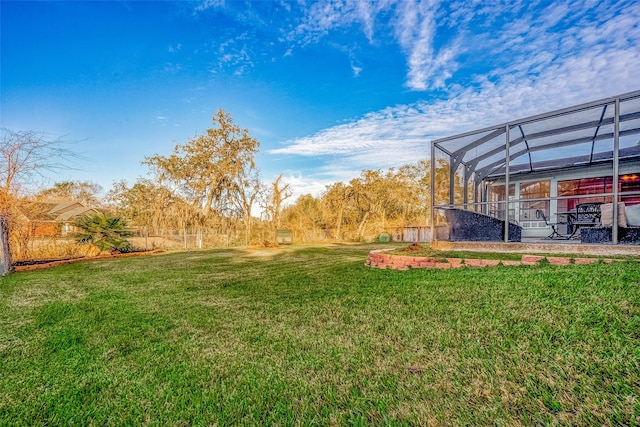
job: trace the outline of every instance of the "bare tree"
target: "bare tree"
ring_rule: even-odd
[[[292,192],[289,184],[287,184],[280,186],[280,180],[283,178],[281,173],[272,184],[272,188],[267,201],[266,209],[269,215],[273,225],[276,229],[280,228],[280,216],[282,209],[282,204],[286,199],[291,197],[293,193]]]
[[[252,208],[264,191],[264,188],[261,182],[258,170],[251,166],[249,171],[237,180],[237,189],[233,193],[232,199],[239,212],[241,212],[245,228],[245,243],[248,247],[251,238],[252,220]]]
[[[2,128],[2,141],[0,145],[0,190],[5,194],[17,195],[23,186],[33,184],[36,176],[42,177],[44,173],[68,168],[70,158],[75,157],[74,153],[65,147],[65,143],[61,139],[49,140],[44,133],[33,131],[14,131]]]
[[[47,172],[68,168],[70,158],[75,157],[72,151],[65,147],[65,143],[61,139],[53,140],[48,139],[44,133],[33,131],[14,131],[3,128],[0,143],[0,276],[5,274],[11,270],[11,248],[8,241],[12,226],[12,218],[17,212],[17,201],[21,192],[24,188],[34,184],[34,179],[38,176],[42,177]]]
[[[330,223],[334,224],[334,239],[339,241],[342,237],[342,230],[344,213],[348,205],[352,201],[353,192],[351,186],[345,186],[342,182],[338,182],[326,187],[326,190],[322,197],[323,206],[326,208],[326,215],[332,219]]]

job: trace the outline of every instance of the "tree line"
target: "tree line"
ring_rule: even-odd
[[[0,192],[1,257],[6,261],[15,250],[23,251],[29,236],[28,225],[25,233],[24,211],[32,203],[53,198],[67,198],[107,211],[124,220],[141,236],[156,236],[193,237],[196,247],[235,244],[273,244],[277,229],[288,229],[295,241],[304,242],[323,240],[361,240],[408,225],[425,225],[429,223],[430,189],[430,160],[422,160],[416,163],[386,170],[365,170],[357,177],[346,183],[338,182],[330,185],[319,195],[305,194],[292,201],[292,190],[280,174],[272,183],[264,183],[254,160],[260,144],[247,130],[235,124],[229,113],[219,109],[212,118],[214,126],[184,143],[176,145],[171,154],[149,156],[141,162],[149,167],[149,174],[130,184],[125,181],[115,182],[104,198],[99,198],[100,186],[89,182],[65,181],[39,191],[27,191],[38,176],[64,167],[73,154],[60,140],[50,141],[42,133],[3,131],[0,177],[2,184]],[[442,184],[437,192],[448,191],[448,185]],[[443,164],[438,174],[447,173]]]

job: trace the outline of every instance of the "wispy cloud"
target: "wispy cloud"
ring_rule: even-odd
[[[357,32],[364,36],[371,46],[380,43],[398,45],[406,57],[407,77],[406,86],[412,90],[421,91],[434,88],[442,88],[457,68],[456,57],[461,50],[459,40],[455,38],[444,43],[435,43],[439,5],[438,0],[322,0],[309,3],[301,2],[280,7],[283,12],[277,15],[278,24],[274,27],[273,21],[265,17],[273,9],[267,8],[258,3],[241,8],[232,3],[226,4],[221,0],[206,0],[195,8],[196,13],[202,13],[211,9],[222,11],[241,26],[250,22],[253,28],[262,27],[260,38],[251,40],[252,49],[259,55],[258,49],[270,50],[279,49],[281,53],[274,56],[273,52],[268,52],[268,57],[290,56],[298,49],[314,44],[324,43],[337,49],[348,52],[354,76],[358,76],[362,67],[353,63],[358,62],[353,50],[361,41],[348,36],[337,41],[333,36],[352,32],[355,26]],[[252,67],[250,58],[236,55],[237,62],[244,61],[245,67]],[[229,58],[229,52],[222,59]]]
[[[351,66],[353,73],[354,77],[358,77],[359,76],[363,69],[362,67],[358,67],[358,66],[352,64]]]
[[[239,76],[245,73],[247,69],[254,67],[249,44],[250,41],[247,32],[236,37],[229,39],[215,46],[216,62],[211,65],[210,71],[215,74],[222,70],[232,70],[234,75]]]
[[[168,62],[164,65],[163,71],[166,73],[171,74],[176,74],[180,73],[183,69],[183,66],[180,64]]]
[[[293,174],[283,174],[282,179],[282,184],[288,184],[292,190],[292,197],[286,200],[284,204],[289,204],[294,202],[300,195],[310,194],[317,197],[325,190],[328,185],[332,184],[335,181],[331,179],[319,179],[299,174]]]
[[[272,150],[270,154],[312,157],[322,166],[316,173],[326,174],[397,166],[428,157],[430,139],[457,133],[638,89],[637,71],[640,67],[640,6],[632,3],[583,11],[583,2],[573,2],[561,5],[550,4],[542,13],[523,15],[520,22],[508,22],[494,33],[496,41],[489,41],[489,33],[479,35],[488,53],[485,57],[497,63],[485,74],[477,74],[468,85],[448,85],[444,96],[430,101],[420,101],[410,105],[402,105],[367,114],[359,119],[322,130],[312,135],[285,142],[283,147]],[[416,71],[422,61],[418,58],[432,55],[427,46],[421,47],[411,44],[417,37],[412,34],[397,36],[406,39],[406,48],[417,50]],[[414,12],[405,13],[406,28],[415,28],[420,13],[424,16],[431,12]],[[416,86],[422,80],[417,70],[413,76]],[[432,30],[424,27],[421,31],[429,38]],[[595,22],[590,17],[595,13],[602,13]],[[570,20],[571,25],[557,25],[564,20]],[[499,58],[506,53],[507,61]],[[452,62],[445,58],[443,64]],[[450,57],[455,57],[455,48]]]
[[[456,54],[456,49],[452,46],[442,49],[439,53],[435,52],[434,38],[436,33],[436,15],[438,2],[433,0],[424,1],[408,0],[398,5],[394,24],[397,37],[401,47],[407,53],[408,71],[408,87],[415,90],[423,90],[443,87],[446,80],[452,76],[452,71],[455,67],[454,59]]]
[[[224,6],[226,1],[222,0],[204,0],[194,8],[196,12],[201,12],[211,8],[219,8]]]
[[[448,44],[437,47],[434,41],[437,26],[436,17],[438,9],[438,0],[369,1],[361,0],[323,0],[312,4],[306,11],[301,21],[289,35],[288,39],[301,44],[318,43],[332,31],[358,25],[370,43],[374,43],[377,34],[386,39],[388,33],[393,33],[397,42],[407,57],[407,86],[413,90],[424,90],[443,87],[457,67],[455,58],[460,49],[458,40],[451,40]]]
[[[363,32],[369,40],[373,40],[375,22],[379,13],[390,8],[396,1],[386,0],[322,0],[311,4],[308,8],[304,10],[304,15],[301,21],[289,35],[289,40],[299,41],[305,44],[317,42],[324,36],[334,29],[355,24],[360,25]]]

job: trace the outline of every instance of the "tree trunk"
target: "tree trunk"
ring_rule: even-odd
[[[186,250],[188,249],[187,234],[187,230],[185,226],[183,229],[184,248]]]
[[[245,244],[248,248],[251,238],[251,230],[252,226],[251,219],[252,204],[255,198],[253,197],[252,196],[250,203],[245,203],[245,216],[244,220],[245,224]]]
[[[0,216],[0,276],[3,276],[8,273],[12,271],[12,262],[10,249],[9,244],[9,234],[8,221],[5,216]]]
[[[339,240],[341,231],[342,221],[344,208],[343,207],[339,210],[338,214],[336,231],[335,240]]]
[[[369,212],[366,212],[358,228],[357,233],[358,238],[361,239],[363,236],[365,225],[367,221],[369,216]]]

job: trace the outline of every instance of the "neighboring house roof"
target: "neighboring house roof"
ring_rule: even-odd
[[[99,212],[94,209],[81,206],[79,207],[75,207],[69,210],[65,210],[64,212],[55,212],[59,215],[56,217],[56,221],[68,221],[76,217],[86,215],[91,215]]]
[[[57,214],[61,214],[73,209],[80,208],[85,208],[80,202],[69,200],[62,200],[60,201],[50,201],[49,203],[55,204],[51,212]]]
[[[65,200],[61,201],[46,201],[25,203],[21,208],[22,213],[29,221],[54,222],[68,222],[73,220],[78,217],[85,215],[91,215],[99,213],[96,209],[84,206],[80,202]]]

